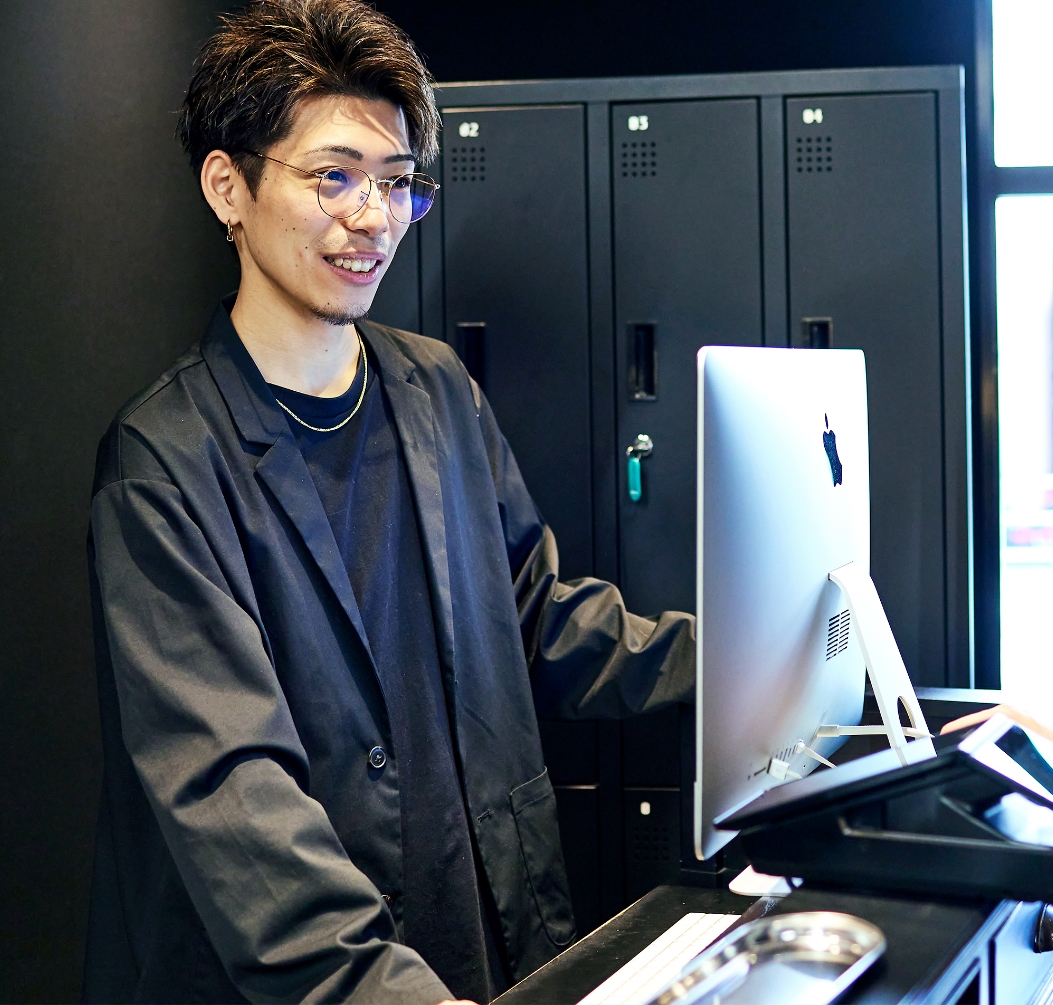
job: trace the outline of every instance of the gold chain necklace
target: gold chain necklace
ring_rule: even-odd
[[[347,417],[335,426],[326,428],[312,426],[298,416],[276,396],[276,400],[280,407],[299,423],[312,431],[326,433],[338,430],[348,423],[354,416],[362,405],[368,382],[368,361],[363,340],[356,330],[360,345],[360,351],[363,368],[363,378],[362,387],[357,401],[353,409]]]

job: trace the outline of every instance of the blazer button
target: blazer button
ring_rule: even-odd
[[[378,769],[382,768],[386,763],[386,752],[379,746],[375,746],[369,753],[368,757],[369,763],[373,768]]]

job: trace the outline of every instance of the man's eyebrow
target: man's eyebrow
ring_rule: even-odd
[[[353,148],[345,146],[325,146],[320,148],[316,148],[306,152],[303,156],[319,153],[336,153],[344,155],[352,159],[359,160],[363,160],[363,154]]]
[[[343,155],[354,160],[362,161],[364,157],[361,152],[350,147],[337,145],[316,148],[306,152],[303,156],[320,153],[334,153]],[[416,160],[412,154],[405,154],[397,154],[389,156],[384,159],[384,164]]]

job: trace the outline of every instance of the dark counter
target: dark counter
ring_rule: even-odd
[[[687,913],[741,913],[740,924],[771,914],[828,910],[850,913],[876,924],[885,934],[889,945],[882,959],[840,1001],[844,1003],[949,1003],[981,1001],[994,1005],[1025,1002],[1050,978],[1053,953],[1034,955],[1027,939],[1039,906],[1009,901],[941,900],[801,888],[782,900],[742,898],[725,889],[659,886],[496,1000],[504,1005],[574,1005]]]

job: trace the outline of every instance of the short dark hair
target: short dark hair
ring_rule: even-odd
[[[229,154],[255,197],[265,164],[249,151],[264,151],[288,134],[297,102],[307,97],[330,94],[388,100],[403,109],[412,154],[424,166],[437,156],[439,121],[430,76],[410,39],[390,20],[360,0],[255,0],[236,13],[221,18],[221,26],[201,49],[179,117],[177,132],[196,175],[210,152],[219,148]]]

